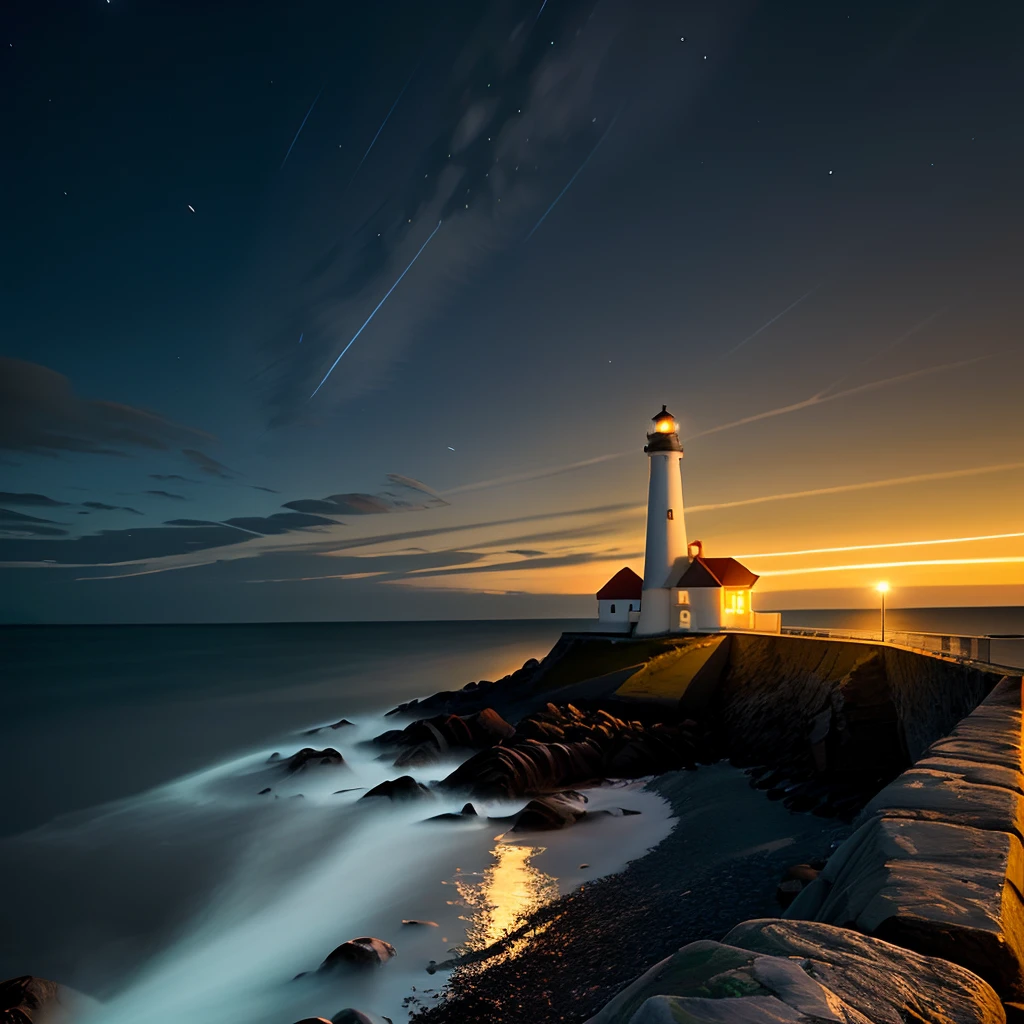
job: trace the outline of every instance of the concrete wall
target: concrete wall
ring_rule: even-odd
[[[853,928],[927,955],[940,956],[972,970],[989,982],[1006,1002],[1024,1000],[1024,777],[1022,773],[1021,678],[1008,676],[947,736],[937,740],[914,766],[877,794],[862,814],[863,825],[833,854],[821,876],[799,895],[785,916]]]

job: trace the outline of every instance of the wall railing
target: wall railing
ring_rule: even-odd
[[[993,638],[985,636],[970,636],[894,630],[885,629],[885,643],[914,650],[937,654],[959,660],[992,663],[992,653]],[[881,630],[838,629],[792,626],[783,626],[781,632],[786,635],[805,636],[878,642],[882,641]]]

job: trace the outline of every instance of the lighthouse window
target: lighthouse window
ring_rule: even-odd
[[[669,520],[673,520],[674,516],[673,509],[672,510],[671,508],[667,510],[667,519]]]
[[[611,604],[610,609],[610,613],[614,614],[616,610],[616,608],[615,604]]]

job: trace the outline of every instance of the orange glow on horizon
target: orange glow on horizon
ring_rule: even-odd
[[[758,575],[764,577],[772,577],[811,574],[829,572],[908,567],[986,565],[1024,563],[1024,556],[1003,556],[999,557],[952,559],[914,560],[852,564],[829,566],[807,567],[795,569],[773,570],[764,571]]]
[[[939,545],[944,544],[979,542],[1003,539],[1020,538],[1024,537],[1024,531],[1007,533],[912,541],[889,542],[796,550],[739,554],[732,556],[738,559],[774,558],[888,548]]]

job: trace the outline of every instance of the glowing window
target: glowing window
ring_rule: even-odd
[[[687,610],[681,610],[678,615],[678,619],[679,627],[686,629],[690,628],[691,620],[691,613]]]
[[[690,602],[688,591],[682,590],[677,591],[677,596],[676,603],[679,605],[688,605]]]
[[[725,595],[725,612],[728,614],[746,614],[747,608],[747,593],[743,590],[726,590]]]

